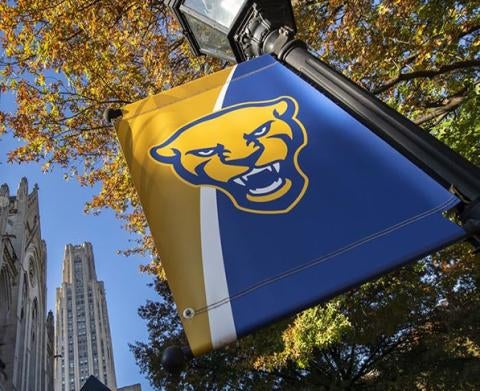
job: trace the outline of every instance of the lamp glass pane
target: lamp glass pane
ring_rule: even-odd
[[[201,49],[206,49],[213,54],[214,52],[218,57],[230,59],[234,57],[227,37],[223,32],[219,31],[188,14],[184,14],[196,40]]]
[[[184,5],[202,15],[222,25],[227,28],[230,28],[233,21],[246,0],[185,0]]]

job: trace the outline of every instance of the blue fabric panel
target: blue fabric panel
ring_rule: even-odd
[[[332,257],[319,258],[303,269],[285,276],[277,276],[276,280],[267,282],[250,290],[247,294],[239,294],[231,299],[236,328],[239,336],[243,336],[276,320],[318,303],[362,282],[384,273],[411,260],[417,259],[428,252],[461,238],[463,233],[458,227],[443,218],[441,214],[437,213],[418,221],[413,224]],[[323,237],[319,235],[316,241],[321,241]],[[421,237],[421,246],[417,244]]]
[[[304,126],[308,135],[308,143],[299,154],[299,164],[310,181],[303,199],[287,214],[258,214],[241,211],[221,192],[217,192],[222,247],[230,297],[237,297],[231,302],[238,335],[244,335],[259,326],[296,311],[428,252],[462,236],[463,230],[442,217],[441,212],[455,205],[459,201],[439,184],[349,114],[292,72],[268,55],[238,66],[225,96],[224,107],[240,103],[273,99],[283,96],[293,97],[298,103],[298,118]],[[327,255],[350,247],[356,243],[361,243],[350,250],[296,273],[291,272]],[[265,280],[277,278],[286,273],[292,273],[287,277],[253,290]],[[389,229],[407,221],[411,223],[390,232]],[[365,241],[368,237],[382,232],[378,238]]]

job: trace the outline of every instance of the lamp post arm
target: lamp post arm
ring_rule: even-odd
[[[269,52],[275,54],[279,60],[291,68],[370,128],[374,132],[446,187],[449,188],[459,196],[465,204],[474,204],[480,203],[480,169],[474,165],[423,129],[387,105],[379,99],[311,54],[303,41],[293,39],[287,28],[271,34],[264,43],[264,52]],[[477,209],[471,205],[470,210]]]

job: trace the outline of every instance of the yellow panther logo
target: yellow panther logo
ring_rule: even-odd
[[[211,186],[225,193],[237,208],[248,212],[259,213],[287,213],[300,201],[308,185],[308,179],[301,169],[298,162],[299,153],[307,143],[307,134],[303,125],[297,118],[298,104],[292,97],[284,96],[272,100],[244,103],[228,107],[198,119],[182,127],[166,140],[150,148],[150,156],[159,163],[170,165],[178,177],[187,183],[196,186]]]

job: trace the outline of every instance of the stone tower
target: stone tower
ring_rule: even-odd
[[[74,245],[68,244],[65,248],[63,268],[63,279],[62,286],[56,291],[56,306],[55,351],[62,357],[55,361],[55,391],[78,391],[89,377],[93,375],[114,391],[117,390],[110,328],[103,281],[97,281],[92,245],[87,242],[80,245]]]
[[[11,195],[7,185],[0,186],[0,391],[51,391],[53,382],[53,366],[54,354],[52,349],[48,350],[49,334],[53,332],[53,318],[47,323],[46,302],[46,265],[47,259],[46,246],[41,236],[37,185],[29,194],[27,181],[24,177],[20,183],[16,195]]]

